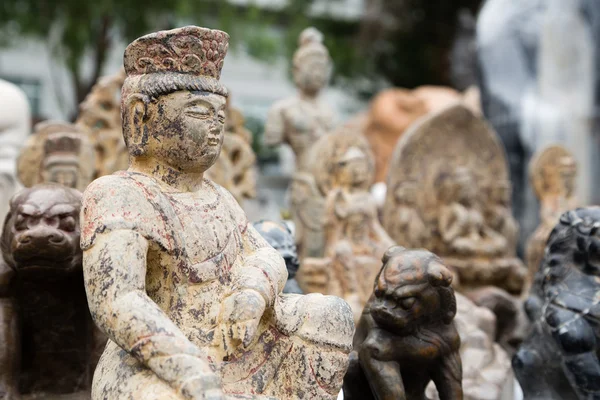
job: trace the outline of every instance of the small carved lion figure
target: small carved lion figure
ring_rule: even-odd
[[[80,238],[79,217],[82,196],[79,191],[56,184],[43,184],[22,190],[12,198],[2,233],[0,267],[0,399],[19,398],[18,394],[29,394],[41,396],[89,391],[94,368],[105,340],[94,326],[87,303],[83,279],[82,252],[79,243]]]
[[[383,266],[376,279],[373,293],[363,312],[355,334],[353,343],[354,349],[350,357],[350,366],[344,380],[344,395],[347,400],[360,399],[390,400],[394,399],[413,400],[423,400],[426,386],[433,379],[442,400],[462,399],[462,367],[459,353],[460,339],[453,321],[456,311],[456,301],[451,284],[452,274],[433,253],[423,250],[407,250],[399,246],[393,246],[383,256]]]

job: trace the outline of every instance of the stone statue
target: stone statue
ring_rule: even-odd
[[[256,398],[305,399],[335,399],[340,390],[350,351],[353,325],[350,307],[339,298],[317,295],[280,295],[288,277],[284,260],[255,230],[232,195],[202,175],[217,160],[223,142],[227,89],[218,81],[230,38],[225,32],[192,26],[182,28],[149,34],[131,42],[124,52],[126,78],[122,93],[123,131],[130,157],[129,170],[95,180],[84,192],[82,239],[84,274],[88,300],[95,322],[110,338],[95,373],[91,399],[221,399],[252,395]]]
[[[90,138],[96,150],[96,166],[95,177],[107,175],[117,171],[128,169],[128,153],[123,138],[121,127],[120,100],[120,93],[125,77],[125,71],[121,70],[112,76],[101,77],[80,105],[78,118],[75,124],[90,132]]]
[[[463,399],[461,358],[459,353],[460,337],[453,322],[456,312],[456,300],[451,286],[452,274],[434,254],[424,250],[407,250],[395,245],[385,253],[381,270],[376,278],[373,293],[363,312],[354,337],[350,365],[344,380],[344,398],[348,400],[389,399],[419,400],[424,398],[425,390],[430,381],[434,382],[442,400]]]
[[[0,79],[0,119],[0,218],[4,218],[9,209],[9,201],[12,196],[20,187],[16,177],[16,160],[20,149],[30,133],[31,127],[31,119],[29,102],[24,92],[17,86],[4,80]]]
[[[319,95],[329,81],[332,65],[328,50],[323,44],[323,35],[314,28],[307,28],[301,34],[299,40],[299,47],[293,57],[293,71],[294,81],[299,91],[299,95],[275,103],[269,112],[265,128],[264,139],[266,144],[271,146],[286,143],[290,145],[296,157],[296,171],[307,171],[310,167],[308,160],[310,147],[319,137],[332,130],[333,126],[334,112],[326,104],[319,101]]]
[[[324,220],[325,245],[324,258],[305,258],[302,263],[302,269],[298,277],[301,288],[306,292],[320,292],[339,296],[345,299],[353,309],[356,322],[372,290],[372,282],[380,268],[380,260],[385,251],[394,244],[379,222],[376,205],[368,190],[373,183],[374,163],[367,141],[360,135],[356,135],[342,128],[320,139],[312,148],[313,156],[312,163],[314,173],[321,192],[326,194]],[[325,288],[319,284],[324,281],[323,276],[327,277]]]
[[[540,224],[528,241],[526,249],[526,259],[529,272],[529,282],[532,282],[535,274],[539,270],[547,240],[552,230],[563,212],[575,208],[577,201],[575,195],[575,190],[577,170],[577,166],[572,154],[565,147],[554,145],[545,148],[537,153],[533,158],[529,167],[530,182],[540,203]]]
[[[283,289],[283,293],[290,293],[303,294],[295,277],[299,267],[299,263],[297,255],[294,237],[290,229],[285,223],[272,221],[263,220],[252,224],[258,233],[274,248],[278,251],[285,261],[288,274],[288,279]]]
[[[4,264],[0,265],[0,354],[0,399],[18,399],[22,395],[41,396],[33,398],[47,398],[52,395],[71,393],[81,393],[88,398],[94,369],[105,341],[94,326],[87,304],[83,281],[82,254],[79,244],[80,235],[79,220],[81,193],[76,190],[55,184],[45,184],[22,190],[12,198],[10,211],[4,223],[1,245]]]
[[[228,99],[226,112],[225,133],[221,153],[218,159],[215,163],[207,172],[207,177],[216,183],[222,186],[234,195],[237,201],[241,204],[244,199],[256,197],[256,156],[251,146],[252,142],[252,133],[244,127],[244,119],[240,111],[230,105]]]
[[[600,363],[598,359],[598,309],[600,285],[600,207],[589,207],[566,212],[561,217],[549,237],[543,260],[536,274],[525,308],[534,327],[513,359],[513,367],[526,399],[600,399]]]
[[[514,255],[517,226],[510,212],[508,169],[503,147],[496,135],[482,119],[476,116],[462,104],[456,104],[423,119],[402,136],[394,152],[387,183],[388,189],[382,220],[386,229],[397,243],[413,247],[424,247],[439,255],[449,267],[457,272],[461,289],[467,290],[489,285],[495,285],[513,294],[519,294],[524,284],[525,268]]]
[[[293,73],[294,81],[299,91],[298,95],[275,103],[269,112],[265,126],[264,139],[265,144],[271,146],[286,143],[291,147],[296,159],[296,173],[293,177],[290,187],[290,206],[295,226],[296,241],[301,261],[306,257],[323,257],[323,228],[321,219],[324,208],[323,193],[320,193],[311,174],[309,149],[319,138],[334,128],[334,112],[328,105],[319,100],[319,95],[328,83],[331,74],[332,64],[328,50],[323,44],[323,35],[314,28],[307,28],[300,35],[299,46],[293,57]]]
[[[66,122],[46,121],[37,124],[33,135],[30,136],[20,153],[17,162],[18,177],[25,187],[30,187],[42,183],[57,183],[83,191],[93,179],[95,172],[95,153],[93,144],[88,138],[88,133],[77,126]]]

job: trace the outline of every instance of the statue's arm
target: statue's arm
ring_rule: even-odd
[[[84,250],[83,258],[85,285],[91,314],[97,325],[116,343],[150,369],[158,376],[187,398],[197,398],[200,391],[220,390],[219,378],[214,374],[203,353],[192,343],[147,294],[145,288],[148,241],[140,234],[132,230],[118,229],[96,234],[93,245]]]
[[[285,123],[283,113],[283,106],[279,103],[277,103],[269,110],[265,124],[265,129],[263,139],[264,144],[268,146],[275,146],[280,144],[284,142],[285,136]]]
[[[459,236],[460,232],[460,225],[456,214],[456,210],[451,206],[447,206],[442,209],[439,218],[439,229],[442,237],[445,242],[450,243]]]
[[[376,328],[370,331],[366,339],[362,344],[358,353],[361,366],[370,385],[372,392],[377,400],[406,400],[406,396],[399,363],[389,358],[393,354],[392,341],[386,338],[387,334]]]

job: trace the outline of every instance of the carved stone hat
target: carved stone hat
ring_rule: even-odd
[[[201,90],[227,96],[227,90],[219,81],[225,57],[228,49],[229,35],[222,31],[193,26],[185,27],[152,33],[139,38],[127,46],[124,53],[124,68],[127,76],[123,91],[129,90],[155,97],[179,90]]]

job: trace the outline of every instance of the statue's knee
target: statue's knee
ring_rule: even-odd
[[[311,342],[315,342],[319,344],[328,345],[350,350],[354,331],[354,321],[352,311],[348,304],[340,298],[333,296],[325,296],[321,294],[315,293],[291,298],[295,303],[293,308],[292,315],[296,315],[296,320],[294,324],[293,334]],[[288,317],[283,315],[284,321]]]
[[[523,345],[512,358],[512,365],[513,369],[517,375],[522,375],[522,374],[532,370],[537,371],[538,367],[542,367],[542,363],[540,358],[537,353],[531,350],[527,346]]]

